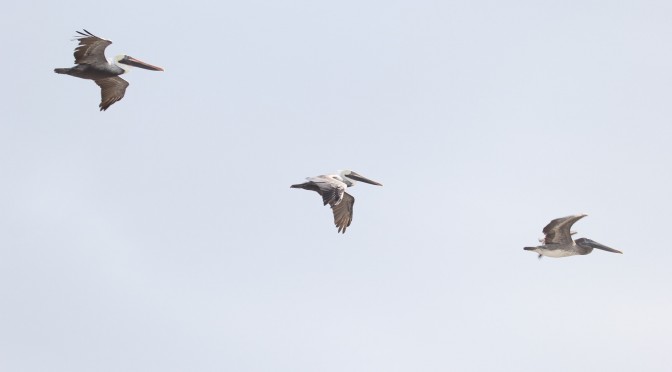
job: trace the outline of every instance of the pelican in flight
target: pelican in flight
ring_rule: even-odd
[[[595,248],[610,252],[622,254],[622,252],[606,246],[586,238],[581,238],[574,241],[571,236],[576,232],[569,231],[574,223],[587,215],[585,214],[578,214],[552,220],[543,230],[544,238],[539,240],[543,245],[535,247],[525,247],[524,250],[532,251],[538,253],[539,260],[544,256],[559,258],[560,257],[566,257],[576,255],[587,255]]]
[[[127,55],[117,55],[112,62],[105,59],[104,50],[113,42],[98,37],[86,30],[82,32],[77,31],[79,44],[74,53],[76,67],[68,68],[57,68],[53,70],[57,73],[69,75],[85,79],[92,79],[101,89],[101,101],[99,105],[101,111],[105,111],[113,104],[123,98],[129,83],[118,76],[129,71],[131,65],[132,66],[154,71],[164,71],[161,67],[154,66],[141,61]]]
[[[322,196],[324,205],[330,204],[333,211],[335,225],[338,229],[339,233],[345,233],[347,227],[350,226],[353,216],[354,197],[345,192],[346,189],[355,185],[356,181],[360,181],[374,185],[382,186],[382,184],[366,178],[351,170],[341,170],[338,174],[326,175],[322,175],[314,177],[307,177],[307,182],[289,186],[292,188],[300,188],[317,192]]]

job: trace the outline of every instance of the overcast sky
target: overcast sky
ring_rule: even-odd
[[[3,81],[0,108],[0,370],[9,372],[284,371],[291,372],[400,371],[668,371],[672,362],[672,251],[669,240],[672,180],[672,3],[668,1],[361,1],[87,2],[7,1],[0,14]],[[114,42],[107,50],[108,59],[122,53],[165,68],[165,73],[135,69],[123,78],[131,82],[124,99],[99,113],[100,90],[93,82],[53,73],[53,68],[73,66],[74,32],[83,28]],[[348,168],[385,185],[378,187],[360,183],[349,191],[356,199],[353,222],[345,235],[336,233],[331,212],[314,192],[288,188],[310,176],[331,173]],[[579,234],[625,252],[621,255],[598,251],[586,256],[541,259],[521,248],[535,244],[550,219],[578,213],[589,214],[572,228]]]

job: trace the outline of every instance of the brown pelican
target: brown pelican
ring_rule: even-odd
[[[308,182],[292,185],[291,188],[300,188],[317,192],[322,196],[324,205],[329,204],[333,210],[334,218],[334,222],[339,232],[345,233],[347,227],[351,224],[353,213],[354,197],[345,192],[346,188],[351,187],[358,181],[364,182],[374,185],[383,186],[380,183],[373,181],[362,176],[351,170],[343,170],[335,175],[322,175],[314,177],[307,177]]]
[[[544,244],[536,247],[525,247],[524,250],[533,251],[539,254],[539,260],[543,256],[554,257],[556,258],[577,255],[585,255],[591,253],[594,248],[616,253],[622,253],[622,252],[606,246],[586,238],[581,238],[574,241],[571,236],[576,233],[570,230],[573,224],[580,219],[586,216],[586,214],[578,214],[552,220],[543,230],[544,238],[539,240]]]
[[[105,48],[113,42],[100,38],[85,30],[83,32],[76,31],[80,35],[75,37],[79,40],[79,45],[75,50],[74,54],[76,67],[68,68],[57,68],[53,70],[57,73],[69,75],[85,79],[92,79],[101,89],[101,102],[99,106],[101,111],[105,110],[115,103],[123,98],[129,83],[118,76],[127,72],[131,66],[139,67],[145,69],[156,71],[163,71],[163,69],[143,62],[127,55],[117,55],[111,63],[107,61],[104,54]]]

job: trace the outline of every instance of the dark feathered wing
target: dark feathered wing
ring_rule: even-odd
[[[570,230],[573,224],[580,219],[586,216],[585,214],[578,214],[552,220],[548,225],[544,227],[543,232],[545,236],[543,243],[546,244],[564,244],[572,242],[572,233]]]
[[[329,204],[332,205],[340,202],[347,186],[342,182],[334,179],[328,176],[319,176],[317,177],[312,177],[308,178],[309,182],[313,183],[319,188],[319,192],[323,199],[323,204],[325,205]]]
[[[309,177],[307,182],[300,184],[292,185],[291,188],[302,188],[308,190],[314,191],[320,194],[323,200],[323,205],[338,203],[341,199],[346,187],[344,183],[333,179],[327,176],[320,176],[316,177]]]
[[[349,194],[345,192],[340,203],[336,204],[331,202],[331,207],[333,211],[334,217],[334,222],[339,232],[345,233],[347,227],[349,227],[352,221],[353,215],[354,197]]]
[[[290,188],[299,188],[314,191],[320,194],[323,200],[324,205],[328,204],[331,206],[334,216],[334,222],[339,232],[345,233],[346,229],[352,222],[354,199],[351,195],[345,192],[345,186],[339,186],[340,182],[329,182],[329,180],[324,180],[317,178],[312,178],[307,182],[300,184],[291,185]]]
[[[75,50],[74,54],[75,60],[75,64],[84,64],[107,63],[104,52],[107,46],[113,43],[108,40],[98,37],[85,30],[83,32],[77,31],[80,36],[76,36],[79,41],[79,45]]]
[[[99,105],[101,111],[107,110],[111,105],[120,100],[124,97],[126,88],[129,86],[129,83],[123,79],[119,77],[112,77],[110,78],[95,80],[95,82],[101,89],[101,101]]]

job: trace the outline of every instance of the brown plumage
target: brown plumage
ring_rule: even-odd
[[[545,236],[543,240],[543,244],[551,244],[555,243],[562,244],[571,243],[573,240],[571,236],[574,233],[570,231],[572,225],[579,220],[588,215],[584,214],[575,215],[559,218],[553,220],[543,228],[543,232]]]
[[[129,83],[123,79],[119,77],[110,77],[112,78],[100,79],[94,81],[101,89],[101,101],[99,105],[101,111],[104,111],[116,102],[121,100],[124,97],[126,89],[129,85]]]
[[[75,62],[76,66],[69,68],[57,68],[53,71],[60,74],[65,74],[85,79],[94,80],[97,85],[101,88],[101,100],[99,107],[101,111],[107,110],[110,106],[124,97],[126,89],[130,84],[118,76],[125,73],[127,68],[121,66],[133,66],[155,71],[163,71],[161,67],[153,66],[126,55],[120,55],[115,58],[113,63],[108,62],[105,56],[105,50],[112,42],[94,35],[86,30],[82,32],[78,31],[77,39],[79,43],[74,52]]]
[[[103,39],[94,35],[88,31],[84,29],[84,32],[76,31],[80,36],[77,37],[79,44],[74,53],[75,60],[74,64],[85,64],[108,63],[105,57],[105,49],[113,43],[109,40]]]
[[[333,188],[321,188],[315,183],[311,181],[290,186],[292,188],[300,188],[317,192],[323,198],[323,205],[329,204],[333,212],[335,225],[338,229],[338,233],[345,233],[346,230],[350,225],[352,221],[354,197],[344,191],[344,189]]]

